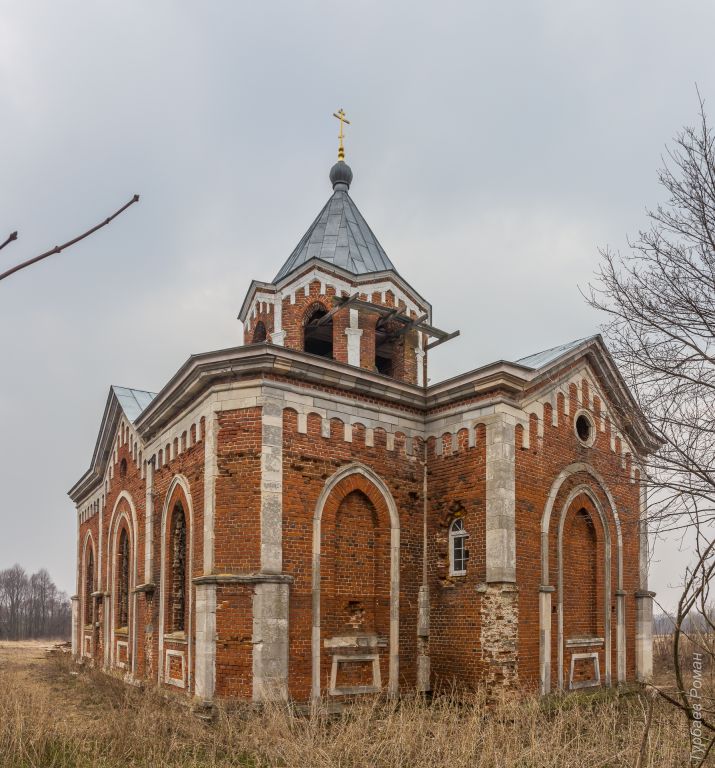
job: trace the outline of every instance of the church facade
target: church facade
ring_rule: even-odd
[[[73,652],[76,659],[210,703],[217,698],[347,699],[371,692],[429,691],[445,686],[538,689],[543,693],[646,679],[651,675],[652,593],[648,591],[645,495],[640,484],[641,462],[657,446],[600,337],[586,338],[515,361],[499,361],[433,385],[427,381],[429,349],[456,336],[432,325],[432,307],[396,270],[349,195],[352,172],[342,158],[330,172],[333,194],[273,281],[251,283],[241,310],[243,345],[191,356],[159,393],[111,387],[90,467],[69,492],[77,510],[77,592],[73,599]]]

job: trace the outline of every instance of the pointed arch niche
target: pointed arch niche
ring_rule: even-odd
[[[81,619],[80,626],[80,655],[88,657],[93,656],[95,645],[95,639],[96,619],[93,593],[96,591],[97,575],[94,538],[89,530],[86,535],[83,548],[82,567]]]
[[[191,689],[193,648],[192,630],[193,618],[193,589],[192,585],[193,561],[193,514],[189,482],[185,476],[178,475],[173,478],[166,495],[161,518],[161,578],[159,598],[159,651],[158,678],[161,682],[181,688]]]
[[[589,465],[580,463],[567,467],[554,481],[544,511],[541,527],[540,646],[540,680],[542,693],[549,693],[554,685],[560,690],[600,685],[611,686],[613,648],[615,643],[616,678],[619,683],[625,681],[625,628],[621,526],[614,498],[601,478]],[[615,639],[613,630],[615,617]]]
[[[109,556],[107,564],[107,583],[111,585],[108,609],[109,621],[105,623],[105,664],[127,670],[131,675],[135,673],[136,651],[136,634],[134,625],[136,614],[136,595],[134,591],[137,581],[137,567],[136,534],[137,526],[136,509],[131,497],[126,491],[122,491],[117,498],[110,520],[109,531]]]
[[[336,472],[326,483],[316,505],[313,523],[313,559],[312,696],[318,699],[325,690],[333,696],[381,690],[386,676],[388,693],[396,694],[398,690],[399,656],[399,562],[400,528],[398,511],[392,495],[382,479],[366,466],[353,463]]]

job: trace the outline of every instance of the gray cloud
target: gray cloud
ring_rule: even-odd
[[[3,283],[0,289],[0,462],[3,484],[0,566],[19,561],[31,569],[46,565],[63,588],[74,592],[75,521],[66,490],[87,466],[110,383],[157,390],[191,352],[234,345],[241,339],[236,314],[250,278],[270,279],[329,195],[327,172],[334,159],[337,127],[330,114],[342,105],[352,119],[346,150],[355,174],[353,196],[401,273],[432,301],[438,326],[462,329],[462,337],[433,354],[433,381],[494,358],[515,357],[596,331],[600,319],[584,305],[576,286],[587,284],[598,262],[597,245],[619,245],[644,222],[643,208],[660,200],[655,174],[665,142],[695,114],[695,80],[706,99],[715,97],[711,40],[715,9],[702,3],[580,3],[397,2],[191,3],[0,2],[0,99],[3,125],[0,235],[17,227],[22,239],[0,254],[0,265],[34,254],[102,218],[137,191],[143,200],[109,228],[71,250]],[[676,573],[671,563],[655,565],[654,584],[661,591]]]

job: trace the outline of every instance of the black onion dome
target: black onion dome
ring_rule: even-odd
[[[344,184],[348,190],[353,179],[353,173],[349,165],[347,165],[344,161],[340,160],[331,168],[329,176],[334,190],[338,184]]]

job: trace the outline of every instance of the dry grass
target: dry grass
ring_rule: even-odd
[[[526,695],[489,710],[478,697],[459,702],[451,696],[438,699],[429,706],[414,697],[392,704],[372,699],[353,707],[340,717],[304,717],[277,707],[259,712],[249,707],[220,711],[214,724],[200,721],[186,707],[153,692],[135,689],[95,671],[77,669],[65,655],[46,655],[37,644],[23,649],[0,646],[0,764],[3,768],[91,766],[98,768],[232,766],[348,767],[439,766],[479,768],[488,766],[547,767],[634,766],[640,746],[645,712],[639,695],[597,694],[544,699]],[[661,702],[656,702],[644,766],[663,768],[688,764],[688,744],[683,720]]]

